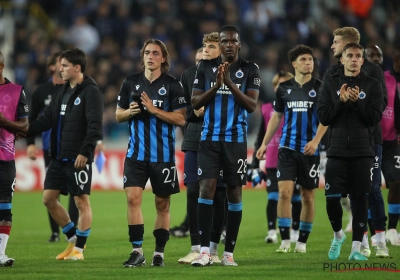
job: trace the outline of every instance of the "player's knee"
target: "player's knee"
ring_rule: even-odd
[[[156,208],[158,212],[162,212],[166,213],[169,212],[170,200],[170,196],[163,197],[157,196],[156,197]]]
[[[7,222],[12,222],[12,216],[11,209],[0,209],[0,222],[4,221]]]

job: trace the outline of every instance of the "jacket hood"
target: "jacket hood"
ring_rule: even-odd
[[[83,79],[82,83],[78,84],[76,90],[79,90],[84,88],[90,85],[94,85],[97,89],[98,87],[98,86],[94,79],[89,76],[84,76],[84,81]],[[65,83],[64,86],[64,91],[69,85],[69,83]]]

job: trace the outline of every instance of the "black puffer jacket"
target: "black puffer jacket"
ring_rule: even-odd
[[[363,63],[361,69],[367,76],[372,77],[378,80],[381,84],[383,96],[384,106],[384,110],[388,103],[387,89],[385,80],[384,73],[381,67],[375,64],[370,62],[365,58]],[[324,75],[323,79],[329,78],[337,74],[339,70],[343,71],[343,66],[338,59],[338,64],[332,66],[327,69]],[[382,135],[380,122],[373,127],[374,142],[376,144],[382,144]]]
[[[321,87],[317,110],[319,119],[322,124],[326,126],[330,125],[330,141],[327,153],[327,157],[343,157],[347,158],[358,157],[374,157],[373,138],[373,127],[381,120],[384,104],[381,83],[377,80],[367,76],[362,70],[357,77],[345,76],[341,67],[335,74],[330,77],[325,77]],[[339,95],[340,89],[343,84],[352,87],[358,86],[360,89],[359,99],[355,102],[348,101],[344,103],[340,100]]]
[[[61,132],[59,157],[63,159],[69,159],[74,160],[80,154],[88,158],[88,162],[93,162],[95,146],[97,141],[102,139],[102,122],[104,103],[103,95],[94,80],[90,77],[85,77],[83,82],[77,85],[75,91],[69,99],[64,118],[63,128]],[[53,159],[56,159],[58,121],[60,114],[63,96],[70,85],[66,83],[67,84],[55,86],[55,93],[50,103],[45,109],[40,117],[35,121],[30,124],[27,135],[30,136],[47,130],[52,128],[51,137],[50,154]]]
[[[181,148],[182,151],[198,151],[198,149],[202,128],[203,123],[204,121],[203,117],[197,117],[194,113],[194,111],[190,101],[188,103],[186,114],[186,120],[183,131],[184,131],[184,136]],[[188,69],[183,72],[181,78],[181,82],[183,87],[186,100],[191,100],[192,90],[193,84],[197,68],[196,66]]]

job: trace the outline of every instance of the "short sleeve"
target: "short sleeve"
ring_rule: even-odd
[[[171,100],[171,107],[172,111],[183,108],[186,108],[187,104],[187,101],[184,95],[182,84],[176,80],[173,82],[172,82],[170,90]]]
[[[260,76],[259,69],[258,65],[254,63],[250,63],[249,71],[248,75],[248,79],[246,84],[246,88],[245,90],[251,89],[255,90],[259,90],[261,82]]]
[[[22,89],[20,95],[19,102],[18,100],[17,114],[17,118],[23,118],[28,117],[29,113],[29,109],[27,104],[26,95],[23,88]]]
[[[276,98],[274,106],[274,110],[277,112],[282,113],[284,112],[284,102],[282,96],[282,90],[281,86],[278,86],[276,93]]]

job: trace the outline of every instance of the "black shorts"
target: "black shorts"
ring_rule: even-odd
[[[247,153],[247,143],[239,143],[221,142],[209,141],[200,141],[198,155],[198,172],[197,170],[198,180],[218,178],[221,174],[221,165],[222,167],[223,182],[229,186],[239,186],[246,185]]]
[[[0,200],[5,200],[11,202],[13,194],[15,189],[16,179],[16,174],[15,161],[13,160],[11,161],[0,161]]]
[[[198,182],[197,169],[197,151],[186,151],[184,157],[184,182],[185,186],[189,183],[193,183]],[[222,168],[221,166],[221,171],[217,181],[217,187],[225,187],[225,185],[223,182],[223,173]]]
[[[277,176],[276,177],[277,171],[277,169],[275,168],[267,168],[266,171],[266,188],[267,192],[279,192]],[[295,184],[295,189],[294,187],[293,195],[300,195],[300,186],[299,184]]]
[[[43,150],[43,159],[44,157],[45,168],[48,168],[49,164],[50,166],[51,158],[49,150]]]
[[[370,193],[372,184],[373,164],[373,158],[368,158],[364,157],[362,158],[328,158],[326,166],[325,183],[325,195],[340,194],[345,195],[349,194]]]
[[[91,188],[92,174],[92,168],[91,164],[87,164],[85,169],[81,170],[74,168],[74,162],[69,161],[65,162],[52,159],[48,167],[44,183],[44,190],[59,190],[62,195],[66,195],[69,193],[73,196],[79,196],[85,194],[90,195]]]
[[[178,177],[176,167],[174,162],[152,162],[138,161],[131,158],[126,158],[124,164],[124,188],[129,187],[140,187],[144,189],[149,178],[152,186],[152,190],[154,194],[161,195],[169,195],[181,192],[180,191]]]
[[[277,175],[278,181],[293,181],[297,183],[306,189],[310,190],[318,188],[319,180],[319,170],[320,156],[306,156],[302,153],[290,149],[284,148],[280,148],[278,152],[278,170]]]
[[[397,143],[397,139],[394,141],[389,141],[391,142],[384,141],[383,143],[382,160],[382,172],[384,176],[386,182],[394,182],[392,181],[400,180],[400,148]]]

